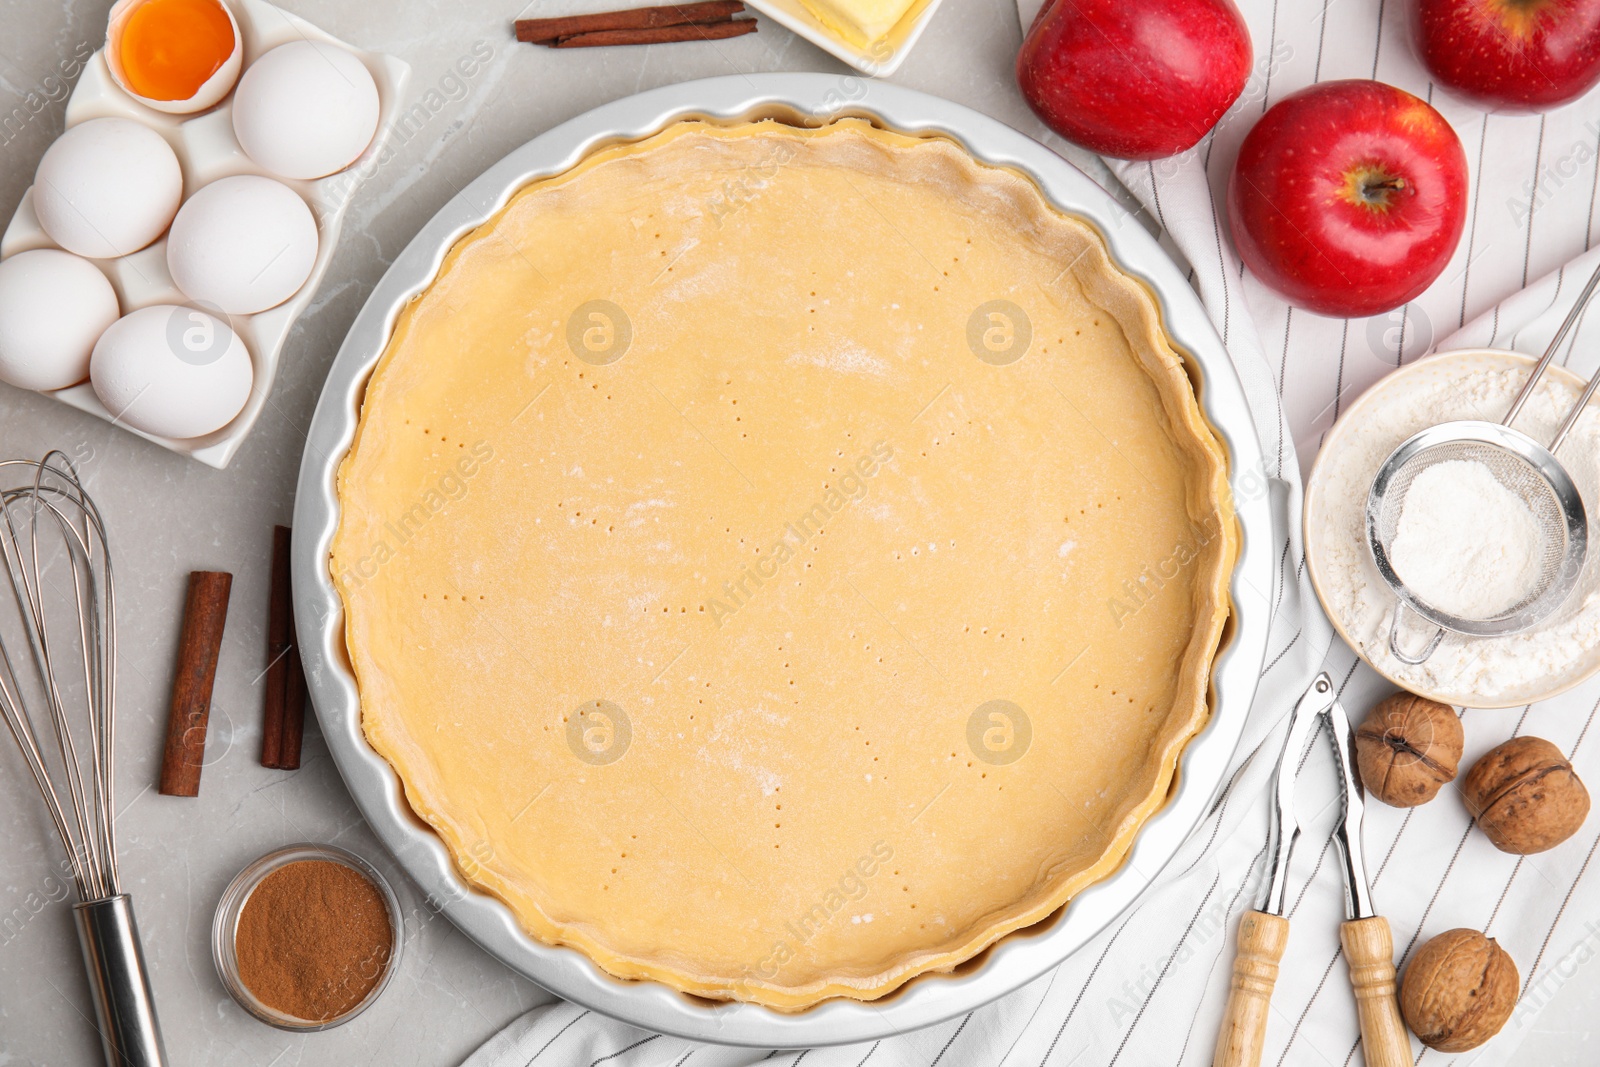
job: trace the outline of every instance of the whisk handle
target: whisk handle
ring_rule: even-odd
[[[92,996],[107,1067],[166,1067],[166,1058],[130,897],[124,894],[74,905],[74,916]]]

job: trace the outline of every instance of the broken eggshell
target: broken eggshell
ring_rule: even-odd
[[[128,20],[135,11],[152,0],[117,0],[109,12],[107,43],[104,54],[109,72],[116,85],[133,98],[148,107],[167,114],[192,114],[213,107],[225,98],[237,82],[243,66],[242,38],[236,18],[226,2],[217,0],[217,4],[226,14],[233,32],[234,43],[231,53],[221,66],[186,100],[162,100],[143,96],[132,88],[122,64],[122,39]]]

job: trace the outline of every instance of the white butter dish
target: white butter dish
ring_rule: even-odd
[[[918,0],[885,36],[863,47],[842,39],[825,25],[801,0],[747,0],[750,6],[818,47],[871,76],[887,76],[895,71],[923,33],[942,0]]]

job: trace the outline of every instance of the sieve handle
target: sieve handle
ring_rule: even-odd
[[[1414,657],[1410,654],[1401,650],[1398,643],[1400,623],[1404,613],[1408,608],[1404,601],[1397,601],[1394,621],[1391,627],[1388,642],[1390,652],[1400,661],[1411,666],[1419,665],[1431,657],[1441,642],[1445,632],[1444,627],[1436,627],[1435,632],[1421,653]]]
[[[1550,445],[1552,455],[1556,452],[1576,423],[1589,401],[1600,385],[1600,368],[1590,380],[1558,430]]]
[[[1541,378],[1555,354],[1583,313],[1600,284],[1600,268],[1598,266],[1552,340],[1514,400],[1501,425],[1510,426]],[[1597,371],[1580,399],[1568,416],[1549,447],[1552,453],[1559,447],[1581,411],[1600,383],[1600,371]]]

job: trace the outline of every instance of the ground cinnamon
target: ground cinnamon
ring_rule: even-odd
[[[235,938],[238,977],[256,998],[271,1008],[301,1020],[323,1022],[337,1018],[358,1006],[382,979],[394,947],[394,934],[384,896],[368,878],[344,864],[326,860],[303,860],[287,864],[268,875],[252,890],[240,913]]]

